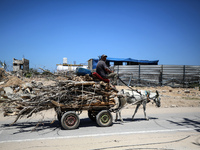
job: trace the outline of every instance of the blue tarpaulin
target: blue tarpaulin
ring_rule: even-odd
[[[111,62],[122,62],[133,63],[133,65],[140,65],[138,64],[143,65],[158,65],[158,61],[160,60],[150,60],[152,61],[148,60],[138,60],[130,58],[113,58],[107,57],[106,62],[110,63]],[[99,60],[100,59],[92,59],[92,69],[96,69],[96,66]]]
[[[76,74],[80,76],[80,75],[84,75],[83,76],[87,74],[91,75],[91,70],[80,67],[79,67],[77,68],[76,69]]]

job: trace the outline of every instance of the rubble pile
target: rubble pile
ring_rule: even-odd
[[[7,75],[8,75],[4,69],[2,68],[0,68],[0,85],[4,84],[8,79],[7,80]]]
[[[9,81],[6,83],[13,82],[12,86],[4,87],[6,86],[0,88],[0,98],[1,106],[5,116],[15,115],[16,117],[14,123],[20,118],[24,116],[31,117],[33,113],[36,113],[45,110],[59,107],[63,109],[81,110],[87,107],[88,108],[94,106],[108,105],[107,106],[115,105],[114,98],[117,92],[116,90],[112,88],[109,84],[102,82],[95,82],[92,77],[86,75],[81,77],[80,76],[74,77],[70,80],[56,80],[55,84],[46,86],[44,86],[42,82],[37,82],[33,80],[30,82],[24,82],[16,77],[14,80],[18,82]]]

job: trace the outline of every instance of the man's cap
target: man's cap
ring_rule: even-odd
[[[103,54],[101,57],[101,58],[106,57],[108,56]]]

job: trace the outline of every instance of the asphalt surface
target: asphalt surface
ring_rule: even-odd
[[[14,117],[3,118],[2,113],[0,120],[0,149],[13,149],[11,150],[20,149],[67,149],[65,148],[72,149],[166,149],[200,149],[200,107],[172,108],[156,108],[152,107],[147,109],[147,115],[150,120],[146,121],[143,117],[143,112],[141,108],[136,115],[134,122],[131,118],[133,111],[132,109],[124,109],[122,112],[124,122],[113,122],[112,127],[100,127],[94,122],[87,117],[87,113],[85,110],[80,116],[80,120],[81,120],[79,128],[74,130],[63,130],[60,125],[55,116],[54,111],[49,111],[45,112],[41,115],[37,114],[30,119],[21,118],[18,122],[11,126],[9,125],[14,119]],[[115,114],[113,114],[113,119],[115,118]]]

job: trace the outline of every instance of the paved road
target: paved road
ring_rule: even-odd
[[[112,127],[98,127],[96,123],[87,118],[87,114],[85,111],[80,115],[81,121],[79,129],[73,130],[62,130],[58,121],[51,123],[54,118],[54,112],[48,112],[48,116],[44,116],[45,120],[39,115],[28,120],[26,119],[22,119],[12,126],[8,126],[15,118],[0,119],[0,149],[23,149],[42,149],[64,149],[68,146],[68,149],[138,149],[146,148],[151,149],[157,148],[168,149],[200,149],[200,108],[153,108],[153,107],[146,110],[150,119],[149,121],[144,120],[143,117],[142,109],[140,109],[134,121],[131,120],[132,110],[130,109],[126,109],[121,113],[124,119],[124,123],[118,122],[114,123]],[[43,120],[41,124],[37,124],[39,119]],[[45,142],[47,146],[43,146]]]

